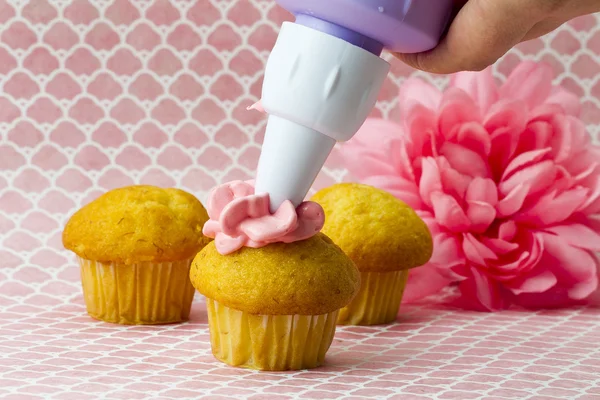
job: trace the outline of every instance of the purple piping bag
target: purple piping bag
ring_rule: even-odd
[[[414,53],[429,50],[436,46],[451,16],[453,0],[275,0],[278,4],[296,16],[296,23],[330,34],[378,55],[383,47],[392,52]]]
[[[269,193],[271,211],[275,212],[284,201],[290,200],[295,207],[301,204],[336,142],[348,141],[359,130],[377,101],[377,97],[391,66],[379,56],[384,48],[396,52],[412,53],[426,51],[436,46],[451,15],[453,0],[276,0],[278,4],[295,15],[296,23],[284,22],[266,66],[262,94],[262,105],[269,115],[261,155],[258,163],[255,189],[257,193]]]

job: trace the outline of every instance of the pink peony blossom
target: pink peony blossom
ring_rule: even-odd
[[[405,295],[405,300],[412,301],[434,293],[451,283],[458,283],[461,304],[469,308],[483,310],[500,310],[514,304],[526,307],[557,307],[582,303],[598,289],[599,263],[594,251],[600,251],[600,150],[592,145],[583,123],[578,119],[579,103],[575,96],[551,84],[553,77],[550,67],[527,61],[518,66],[503,85],[497,87],[489,69],[478,73],[460,73],[453,77],[450,87],[443,93],[420,80],[410,79],[402,86],[400,94],[402,124],[371,118],[344,148],[344,157],[351,174],[362,182],[387,190],[413,207],[427,223],[434,237],[434,254],[429,265],[412,271]]]

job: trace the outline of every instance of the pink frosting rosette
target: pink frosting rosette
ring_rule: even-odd
[[[232,253],[243,247],[259,248],[275,242],[289,243],[310,238],[320,231],[324,224],[324,211],[320,205],[311,201],[303,202],[296,209],[290,201],[286,201],[273,213],[269,212],[269,194],[255,194],[254,188],[251,182],[235,181],[218,186],[212,190],[208,198],[207,209],[210,219],[204,226],[203,231],[204,235],[215,239],[215,244],[218,251],[224,255]]]

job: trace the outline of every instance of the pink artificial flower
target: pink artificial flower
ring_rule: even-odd
[[[449,284],[458,282],[461,304],[469,308],[484,310],[499,310],[515,304],[527,307],[558,307],[581,303],[597,291],[599,262],[595,252],[600,250],[600,150],[592,145],[583,123],[578,119],[579,103],[575,96],[551,84],[553,77],[550,67],[527,61],[518,66],[503,85],[497,87],[489,69],[479,73],[464,72],[456,75],[444,93],[419,80],[409,79],[400,90],[401,125],[385,120],[369,119],[354,138],[346,145],[343,151],[349,172],[362,182],[387,190],[414,208],[428,225],[434,238],[434,253],[429,265],[412,271],[404,299],[411,301],[433,294]]]

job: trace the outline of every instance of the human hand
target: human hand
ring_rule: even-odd
[[[432,73],[447,74],[462,71],[479,71],[491,65],[518,43],[542,36],[554,30],[564,23],[576,17],[600,11],[600,0],[455,0],[455,17],[451,23],[447,32],[436,48],[426,52],[413,54],[404,54],[396,53],[395,56],[412,67]]]

